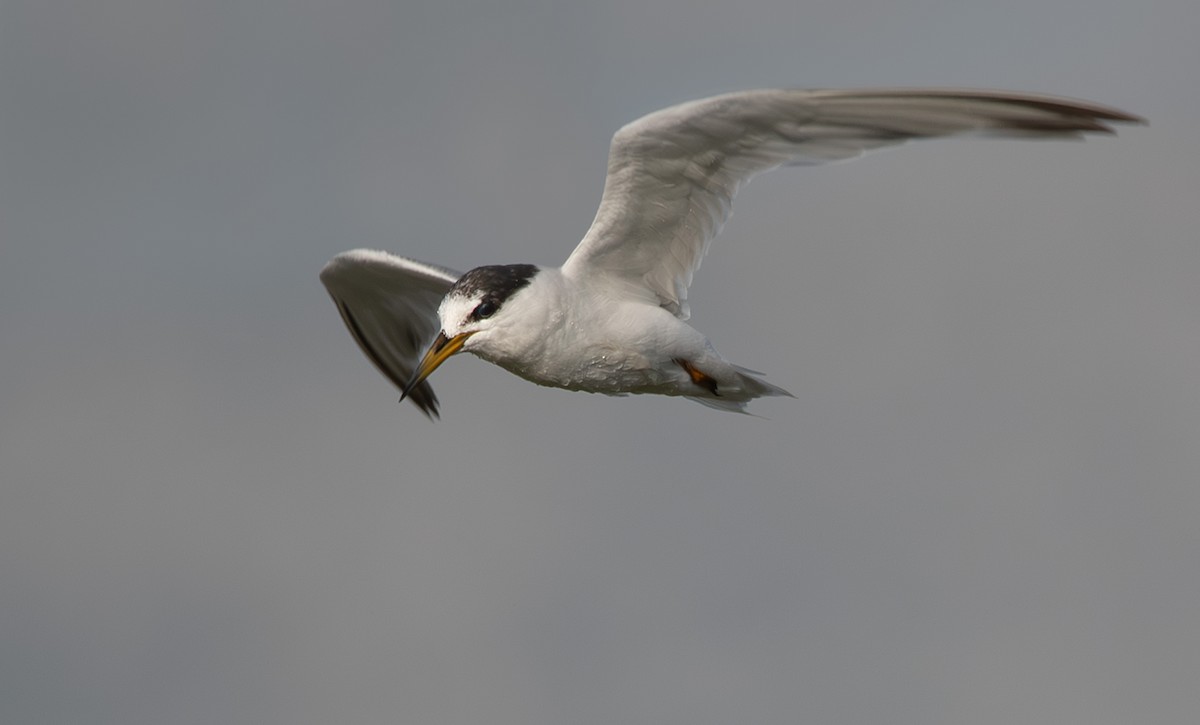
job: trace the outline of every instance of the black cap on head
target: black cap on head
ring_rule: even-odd
[[[531,279],[538,272],[538,267],[530,264],[514,264],[512,265],[491,265],[474,268],[463,275],[453,286],[448,295],[469,298],[478,297],[482,291],[481,306],[487,302],[494,308],[498,308],[515,292],[528,285]]]

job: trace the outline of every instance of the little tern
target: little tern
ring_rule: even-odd
[[[854,158],[870,150],[923,138],[970,136],[1028,139],[1074,139],[1088,133],[1112,133],[1111,123],[1142,123],[1137,116],[1091,103],[1043,95],[935,88],[844,90],[753,90],[696,100],[651,113],[621,128],[612,139],[604,188],[598,213],[582,240],[560,268],[523,264],[482,266],[463,273],[379,251],[356,249],[336,255],[319,274],[355,341],[376,367],[431,419],[439,415],[438,400],[426,378],[455,352],[470,352],[538,385],[612,395],[651,394],[682,396],[718,409],[744,412],[748,400],[791,394],[719,355],[705,336],[688,324],[687,290],[708,246],[730,216],[733,196],[753,175],[785,165],[813,165]]]

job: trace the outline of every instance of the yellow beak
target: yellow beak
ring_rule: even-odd
[[[459,351],[474,331],[459,334],[452,338],[448,338],[444,332],[440,332],[419,364],[412,378],[403,389],[400,400],[403,401],[413,389],[423,381],[447,359]]]

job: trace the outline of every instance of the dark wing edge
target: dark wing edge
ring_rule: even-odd
[[[425,348],[432,342],[438,331],[437,309],[441,300],[461,274],[456,271],[376,250],[356,249],[338,254],[321,269],[320,278],[334,302],[345,325],[366,357],[399,389],[403,390],[413,373]],[[409,393],[408,398],[431,420],[439,417],[439,402],[431,386],[425,380]]]

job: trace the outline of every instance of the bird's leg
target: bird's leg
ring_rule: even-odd
[[[688,361],[681,358],[673,358],[673,361],[681,367],[689,376],[692,382],[698,386],[703,387],[715,396],[720,396],[717,387],[717,380],[697,368]]]

